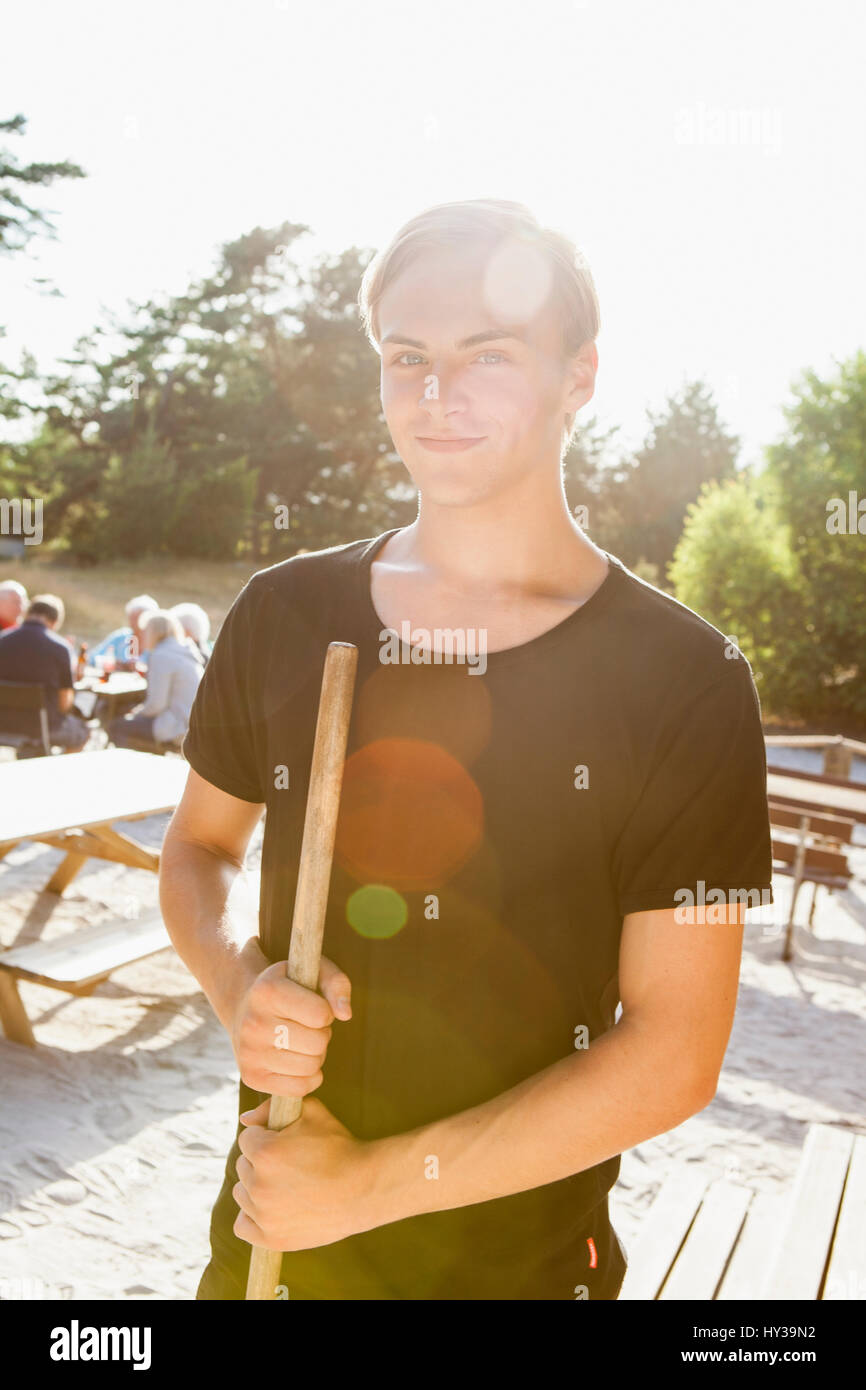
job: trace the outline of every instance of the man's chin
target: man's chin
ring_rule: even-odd
[[[412,468],[406,464],[408,474],[419,494],[431,503],[443,506],[460,506],[475,505],[493,495],[497,490],[495,476],[491,477],[491,469],[474,467],[469,462],[469,455],[449,455],[442,455],[439,464],[431,467],[425,459],[424,467]]]
[[[491,489],[482,489],[430,487],[419,487],[418,492],[420,502],[428,508],[455,511],[482,508],[493,501],[495,494]]]

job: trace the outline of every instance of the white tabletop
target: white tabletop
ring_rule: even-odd
[[[189,768],[184,760],[124,749],[108,749],[5,762],[0,765],[0,843],[96,825],[173,809],[182,796]]]
[[[107,681],[102,681],[98,672],[86,672],[82,680],[75,682],[75,690],[92,691],[102,694],[109,695],[128,693],[144,693],[147,688],[147,680],[142,674],[134,672],[114,671],[110,675]]]

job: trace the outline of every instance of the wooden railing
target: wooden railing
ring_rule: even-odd
[[[784,746],[804,748],[823,748],[823,775],[843,779],[850,779],[851,764],[854,754],[866,758],[866,744],[840,736],[816,735],[765,735],[766,746]]]

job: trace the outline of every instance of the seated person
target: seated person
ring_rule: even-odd
[[[28,604],[28,594],[23,585],[14,580],[0,581],[0,634],[14,629],[20,624]]]
[[[201,659],[187,641],[176,617],[168,611],[156,610],[146,621],[143,638],[143,648],[149,652],[147,697],[144,703],[127,715],[111,720],[108,726],[109,739],[118,747],[134,747],[143,744],[151,745],[154,751],[160,743],[180,741],[187,731],[190,711],[203,673]]]
[[[170,610],[180,622],[186,636],[200,654],[203,664],[207,663],[213,647],[210,637],[210,620],[205,610],[195,603],[179,603]]]
[[[88,660],[94,665],[98,664],[97,658],[101,656],[113,655],[117,669],[134,669],[137,659],[147,665],[148,657],[142,648],[141,638],[144,624],[151,613],[159,611],[157,601],[145,593],[129,600],[125,608],[127,626],[116,629],[90,651]]]
[[[58,631],[65,617],[64,604],[58,596],[43,593],[30,602],[23,622],[17,627],[4,633],[0,642],[0,680],[41,685],[45,688],[51,744],[64,747],[67,752],[78,751],[86,745],[89,735],[88,725],[73,707],[74,694],[71,652]],[[4,733],[33,734],[31,743],[18,752],[29,757],[42,746],[38,734],[38,714],[34,711],[3,708],[0,712],[0,724]]]

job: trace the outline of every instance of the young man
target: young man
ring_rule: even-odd
[[[294,1299],[615,1299],[626,1263],[607,1213],[623,1150],[676,1126],[714,1096],[735,1010],[744,909],[732,894],[772,888],[765,757],[757,695],[746,658],[715,628],[595,546],[570,517],[559,467],[577,412],[594,395],[598,309],[591,275],[564,237],[542,229],[520,204],[481,201],[435,207],[409,223],[366,270],[360,298],[368,333],[381,355],[381,399],[390,434],[420,494],[412,525],[275,565],[253,576],[228,613],[200,687],[184,749],[192,770],[162,851],[161,898],[169,932],[231,1036],[241,1073],[241,1119],[211,1223],[212,1256],[197,1292],[200,1299],[243,1299],[251,1243],[282,1251],[282,1295]],[[284,978],[323,657],[331,639],[355,643],[359,659],[318,994]],[[244,850],[266,806],[259,924],[243,901]],[[265,1130],[268,1093],[304,1096],[303,1117],[280,1135]]]

